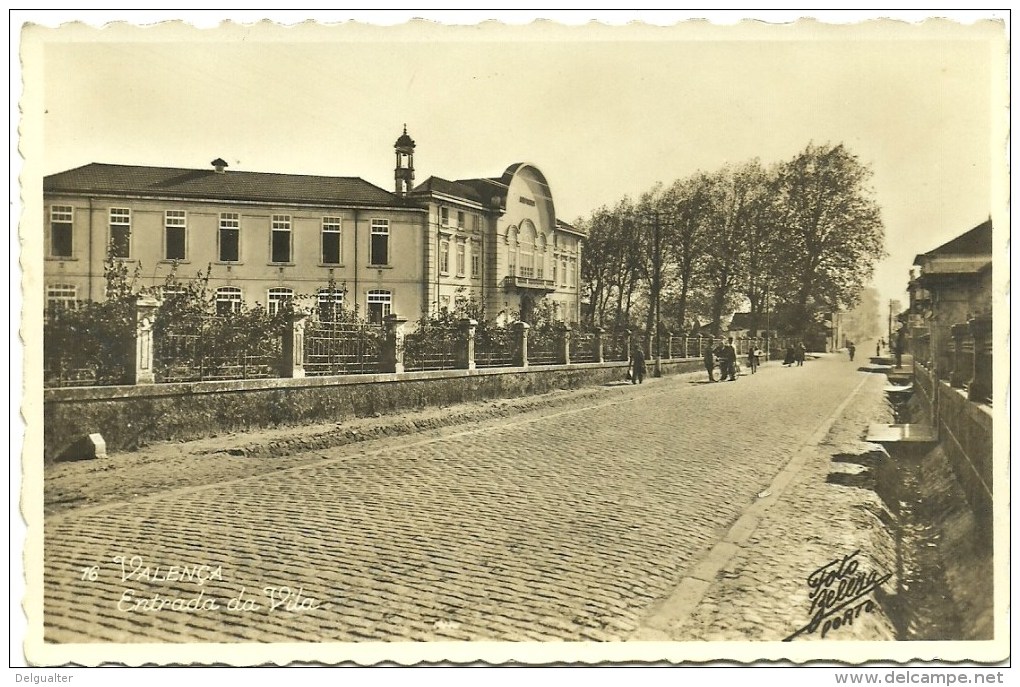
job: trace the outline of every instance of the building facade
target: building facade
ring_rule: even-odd
[[[204,170],[100,164],[94,163],[44,178],[46,224],[44,273],[47,309],[70,307],[79,301],[104,299],[106,260],[122,261],[139,278],[140,286],[161,289],[171,276],[180,281],[203,274],[219,312],[260,304],[272,312],[288,299],[297,298],[342,307],[375,322],[394,312],[412,321],[474,299],[488,317],[527,318],[541,299],[548,299],[561,320],[578,321],[581,234],[555,218],[552,196],[541,172],[531,164],[511,165],[500,178],[449,182],[433,176],[414,189],[414,142],[405,131],[396,141],[395,189],[392,193],[356,177],[332,177],[229,171],[221,158]]]
[[[972,378],[977,382],[977,389],[971,389],[972,400],[984,399],[990,391],[991,327],[993,300],[992,276],[993,254],[993,224],[988,220],[935,249],[916,256],[909,286],[910,306],[902,316],[901,328],[894,336],[908,346],[916,359],[926,365],[938,380],[955,371],[961,383]],[[959,369],[955,347],[965,348],[981,362],[987,358],[988,379],[981,379],[976,371],[966,372]]]
[[[433,176],[414,189],[413,197],[428,207],[429,219],[427,265],[435,280],[426,288],[430,299],[427,310],[457,309],[458,301],[473,300],[482,306],[486,317],[502,321],[521,320],[531,322],[536,315],[536,309],[544,304],[550,317],[569,323],[580,322],[580,265],[583,235],[565,222],[557,220],[549,186],[540,170],[532,164],[519,163],[509,166],[501,177],[450,181]]]

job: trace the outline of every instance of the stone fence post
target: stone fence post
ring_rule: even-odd
[[[598,363],[605,363],[604,354],[604,336],[605,330],[601,327],[596,327],[594,335],[595,358]]]
[[[511,323],[515,338],[515,348],[513,365],[517,367],[528,368],[528,331],[531,327],[528,323],[521,321]]]
[[[572,332],[569,323],[563,323],[563,327],[561,333],[561,342],[559,360],[560,364],[570,364],[570,348],[571,336]]]
[[[673,358],[673,335],[671,331],[666,331],[667,343],[667,359],[672,360]]]
[[[962,388],[973,372],[973,362],[964,356],[964,338],[969,334],[969,326],[965,323],[953,324],[950,331],[953,341],[952,368],[949,378],[950,386],[957,388]]]
[[[475,358],[475,333],[478,322],[475,319],[465,318],[458,321],[458,346],[456,352],[456,365],[457,369],[473,370],[476,369]]]
[[[152,296],[138,296],[135,305],[135,312],[136,326],[134,336],[134,355],[133,368],[129,374],[129,383],[137,385],[155,384],[153,327],[156,311],[159,306],[159,301]]]
[[[281,378],[305,378],[304,361],[304,334],[308,313],[301,310],[295,309],[289,313],[282,332],[282,345]]]
[[[968,324],[974,341],[973,348],[973,376],[969,384],[968,399],[972,401],[984,402],[991,398],[992,392],[992,378],[993,368],[992,357],[993,353],[992,330],[993,321],[991,315],[983,315],[971,319]]]
[[[404,373],[404,341],[405,337],[404,326],[408,320],[395,314],[390,314],[383,319],[384,330],[384,338],[381,356],[381,372],[388,373]]]

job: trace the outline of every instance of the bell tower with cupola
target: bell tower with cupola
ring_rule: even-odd
[[[398,196],[405,196],[413,189],[414,175],[414,156],[415,142],[407,133],[406,123],[403,129],[403,133],[395,142],[396,165],[395,170],[395,191]]]

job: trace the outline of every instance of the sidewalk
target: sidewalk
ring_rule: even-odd
[[[879,460],[880,448],[861,439],[868,423],[883,421],[891,414],[883,395],[884,375],[870,375],[832,418],[830,427],[822,427],[737,522],[723,540],[632,638],[636,639],[683,641],[803,641],[824,639],[887,641],[896,640],[895,627],[877,601],[896,589],[896,543],[883,523],[889,521],[888,511],[874,490],[873,461]],[[825,591],[839,592],[841,582],[848,586],[863,573],[866,580],[889,578],[873,593],[864,593],[848,604],[851,595],[832,600],[828,608],[847,604],[836,613],[811,624],[820,606],[812,606],[812,596],[823,599]],[[813,577],[804,562],[815,561],[818,567],[832,564]],[[847,561],[847,554],[860,552]]]

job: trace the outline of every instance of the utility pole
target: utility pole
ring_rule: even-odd
[[[661,313],[659,309],[660,303],[660,294],[662,287],[662,252],[661,237],[659,233],[659,211],[655,209],[652,213],[653,223],[653,243],[655,255],[655,263],[652,272],[652,289],[655,294],[655,377],[662,377],[662,342],[659,337]]]
[[[892,327],[893,319],[893,305],[894,301],[890,298],[889,303],[888,324],[887,345],[891,351],[892,349],[892,335],[893,331]]]

